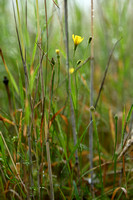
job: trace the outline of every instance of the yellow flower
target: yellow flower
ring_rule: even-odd
[[[69,71],[70,75],[71,74],[74,72],[74,68],[70,68]]]
[[[60,51],[61,50],[57,49],[55,51],[58,56],[60,52]]]
[[[76,50],[77,46],[82,42],[84,38],[80,37],[82,36],[75,35],[75,37],[73,33],[72,38],[74,42],[74,46],[75,44],[74,50]]]

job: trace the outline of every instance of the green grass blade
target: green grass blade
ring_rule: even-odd
[[[32,66],[34,61],[37,47],[38,35],[38,34],[37,32],[34,45],[33,50],[31,62],[31,66]]]
[[[104,189],[102,175],[101,160],[100,144],[99,140],[99,136],[98,135],[96,122],[95,118],[95,114],[93,109],[95,108],[93,107],[91,108],[90,108],[92,115],[93,124],[94,130],[95,135],[97,143],[97,147],[99,158],[100,171],[100,175],[101,187],[101,193],[103,197],[104,194]]]
[[[12,84],[17,94],[19,94],[19,91],[16,83],[15,80],[9,70],[8,71],[9,77]]]
[[[69,162],[73,157],[76,150],[80,144],[87,131],[89,127],[92,122],[93,121],[91,121],[86,128],[83,133],[80,137],[77,143],[72,150],[72,151],[67,161],[65,166],[63,167],[62,172],[66,166],[66,164],[67,166]]]
[[[19,82],[19,92],[21,103],[22,108],[24,109],[24,93],[22,80],[20,72],[19,67],[18,68]]]
[[[121,142],[121,147],[123,147],[123,143],[125,131],[124,127],[125,123],[125,105],[124,107],[122,119],[122,129]]]
[[[35,80],[39,69],[40,65],[38,65],[33,73],[34,74],[31,74],[29,82],[29,93],[31,94],[33,89]]]
[[[80,200],[80,196],[79,195],[77,186],[74,180],[73,182],[74,190],[74,194],[76,198],[76,200]]]

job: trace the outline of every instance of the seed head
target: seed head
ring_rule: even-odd
[[[7,86],[9,81],[7,77],[5,75],[3,81],[3,82],[5,85],[6,86]]]

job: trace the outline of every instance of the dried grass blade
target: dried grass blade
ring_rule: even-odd
[[[56,117],[56,116],[60,114],[60,112],[66,107],[64,106],[56,112],[51,119],[49,123],[49,129],[51,127],[52,123]]]
[[[15,125],[15,123],[11,121],[6,118],[4,118],[1,114],[0,116],[0,120],[4,122],[7,122],[8,124]]]
[[[113,200],[115,196],[119,189],[120,190],[121,189],[124,193],[127,199],[127,193],[126,189],[122,187],[119,187],[115,189],[112,196],[111,200]]]

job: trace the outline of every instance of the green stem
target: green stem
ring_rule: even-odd
[[[58,68],[58,85],[59,87],[60,79],[60,57],[61,56],[57,55]]]
[[[99,158],[100,171],[100,175],[101,187],[101,193],[103,197],[104,191],[103,180],[102,175],[101,160],[101,158],[100,145],[99,138],[97,129],[95,117],[95,113],[94,110],[95,110],[93,106],[90,108],[91,111],[93,123],[94,131],[97,143],[97,147]]]

